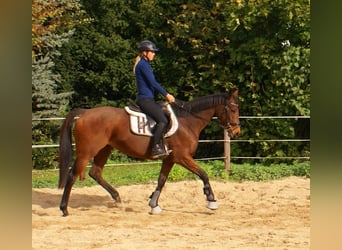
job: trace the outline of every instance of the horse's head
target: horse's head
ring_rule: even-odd
[[[233,92],[229,93],[225,106],[219,110],[218,110],[216,115],[217,117],[220,121],[221,126],[227,129],[229,137],[234,138],[239,135],[240,131],[239,112],[238,91],[239,90],[234,90]]]

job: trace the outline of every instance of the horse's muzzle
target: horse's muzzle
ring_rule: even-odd
[[[227,127],[227,131],[230,138],[236,138],[240,133],[240,123],[229,123]]]

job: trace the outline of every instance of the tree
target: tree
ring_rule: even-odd
[[[76,33],[62,49],[62,56],[56,61],[58,72],[63,75],[63,83],[75,92],[72,100],[71,107],[92,107],[104,105],[121,105],[118,101],[123,99],[134,98],[133,92],[135,88],[134,78],[132,71],[134,54],[130,44],[126,30],[129,25],[130,8],[124,1],[112,1],[108,0],[96,1],[84,0],[83,4],[87,13],[94,21],[89,23],[76,26]]]
[[[48,0],[33,0],[32,3],[32,117],[35,119],[43,117],[50,117],[63,115],[68,107],[68,99],[71,95],[72,91],[66,91],[61,84],[61,76],[54,71],[54,60],[59,54],[58,50],[62,44],[66,42],[73,32],[72,28],[76,23],[80,22],[79,18],[83,13],[77,0],[66,0],[62,1]],[[56,123],[48,124],[45,122],[34,121],[32,124],[32,141],[35,143],[50,143],[55,140],[58,134],[58,127]],[[55,157],[55,152],[50,152],[53,150],[47,150],[43,152],[37,150],[33,152],[33,165],[37,168],[42,168],[46,165],[51,166],[52,161]]]
[[[171,16],[168,22],[170,31],[164,34],[175,55],[172,59],[172,65],[176,65],[182,76],[179,81],[183,84],[183,89],[189,97],[217,91],[221,91],[233,84],[239,87],[241,100],[241,115],[310,115],[310,65],[309,61],[310,51],[310,1],[306,0],[296,1],[249,1],[237,0],[235,1],[189,1],[185,4],[180,5],[179,12]],[[304,130],[309,130],[309,123],[302,120],[297,122],[292,120],[252,120],[243,122],[241,138],[277,139],[287,137],[302,136],[296,132],[296,126],[305,126]],[[239,155],[254,156],[281,156],[286,152],[290,151],[291,145],[280,146],[265,142],[260,144],[251,144],[238,147]],[[207,137],[212,133],[219,134],[214,129],[205,132]]]
[[[310,52],[310,1],[306,0],[296,1],[272,1],[264,0],[256,2],[237,1],[231,14],[234,30],[230,35],[230,44],[228,48],[231,62],[232,81],[238,82],[242,99],[242,114],[261,115],[310,115],[310,64],[309,60]],[[291,120],[251,120],[244,123],[242,138],[276,139],[283,138],[292,138],[300,135],[295,133],[297,126],[306,126],[305,130],[309,130],[310,124],[303,120],[298,122]],[[263,143],[246,146],[245,151],[255,156],[283,156],[284,152],[292,151],[293,155],[299,153],[290,145],[282,144],[282,146],[272,143],[263,142]]]
[[[77,18],[84,13],[80,10],[80,5],[77,0],[70,1],[40,0],[33,0],[32,3],[32,110],[34,117],[38,117],[60,114],[66,109],[68,104],[67,100],[71,93],[64,90],[60,83],[60,76],[53,72],[54,68],[54,64],[53,60],[59,55],[58,49],[66,42],[73,32],[72,28],[77,22],[81,22]]]
[[[49,52],[55,53],[56,48],[60,47],[67,39],[73,33],[73,29],[76,24],[87,22],[90,20],[83,18],[84,13],[78,0],[70,0],[72,1],[64,0],[60,1],[52,0],[32,0],[32,58],[38,59],[39,57],[43,57]]]

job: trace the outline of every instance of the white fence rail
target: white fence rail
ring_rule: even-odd
[[[310,139],[246,139],[242,140],[238,139],[230,140],[228,133],[224,130],[224,139],[220,140],[199,140],[200,143],[223,142],[224,144],[224,156],[216,157],[205,158],[195,159],[198,160],[208,160],[223,159],[225,163],[225,167],[229,172],[230,166],[230,160],[233,159],[299,159],[308,160],[311,158],[308,156],[291,156],[273,157],[251,156],[230,156],[230,149],[231,143],[248,142],[250,143],[255,142],[310,142]],[[240,119],[310,119],[310,116],[240,116]],[[47,145],[32,145],[32,149],[39,148],[57,148],[60,146],[57,144],[49,144]],[[32,121],[48,121],[59,120],[63,120],[66,118],[32,118]],[[110,165],[121,165],[119,164],[107,164]],[[129,163],[130,165],[133,163]]]

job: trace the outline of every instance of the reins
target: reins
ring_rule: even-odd
[[[203,120],[203,121],[208,122],[208,120],[200,116],[195,112],[192,111],[193,106],[186,106],[186,102],[176,99],[174,103],[173,104],[179,109],[191,115],[196,118]],[[231,105],[237,105],[238,107],[238,104],[234,103],[229,103],[226,99],[224,103],[221,104],[225,105],[224,110],[223,108],[222,113],[225,112],[225,113],[228,120],[228,110],[231,109]],[[230,122],[230,121],[223,125],[221,123],[220,126],[224,128],[228,128],[231,126],[240,126],[240,123],[238,122]],[[216,103],[216,100],[215,103],[218,104],[220,103]]]
[[[172,103],[180,109],[190,114],[196,118],[200,119],[206,122],[208,121],[204,118],[198,115],[191,110],[191,107],[190,109],[186,109],[184,106],[184,104],[185,102],[181,100],[176,99],[174,103]]]

